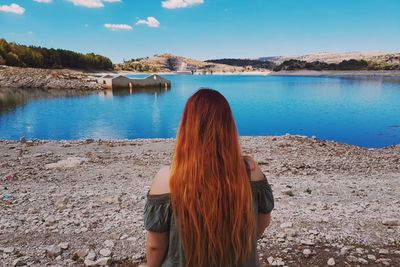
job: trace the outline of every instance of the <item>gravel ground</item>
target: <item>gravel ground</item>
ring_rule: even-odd
[[[143,139],[126,141],[105,141],[97,140],[52,142],[40,141],[0,141],[0,266],[145,266],[143,218],[142,214],[146,196],[153,177],[160,167],[170,163],[174,139]],[[241,141],[244,152],[252,155],[258,161],[272,186],[276,201],[272,223],[258,244],[262,266],[360,266],[400,266],[400,146],[377,149],[370,149],[295,136],[277,137],[243,137]]]

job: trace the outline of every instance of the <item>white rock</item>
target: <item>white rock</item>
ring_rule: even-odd
[[[334,258],[329,258],[327,262],[327,265],[330,266],[334,266],[336,264]]]
[[[3,252],[7,254],[12,253],[14,251],[14,247],[7,247],[3,249]]]
[[[364,264],[368,264],[368,261],[363,258],[358,258],[358,262],[364,265]]]
[[[327,216],[323,216],[320,220],[320,222],[324,222],[325,223],[329,222],[329,218]]]
[[[110,249],[104,248],[105,249],[101,249],[99,252],[101,256],[102,255],[104,257],[109,257],[111,254],[112,253]]]
[[[384,255],[389,254],[389,251],[386,249],[380,249],[379,252],[379,254],[383,254]]]
[[[89,252],[85,258],[85,259],[89,260],[94,261],[96,257],[96,253],[93,251],[89,251]]]
[[[267,260],[270,265],[274,262],[274,258],[271,256],[267,258]]]
[[[81,249],[75,252],[76,257],[80,258],[81,259],[85,258],[89,251],[89,249],[85,248],[86,249]]]
[[[303,254],[305,257],[309,257],[311,254],[312,253],[311,250],[306,248],[306,249],[303,250]]]
[[[104,244],[106,247],[113,248],[114,246],[114,242],[110,240],[106,240],[105,242],[104,240]]]
[[[383,219],[382,222],[383,225],[390,226],[400,226],[400,219],[392,218],[386,218],[388,219]]]
[[[376,260],[376,256],[371,254],[368,254],[367,257],[370,261],[371,260],[375,261]]]
[[[62,252],[61,248],[57,245],[52,245],[46,248],[46,253],[48,256],[55,257],[59,256]]]
[[[281,258],[276,258],[272,263],[271,265],[274,266],[283,266],[285,265],[284,260],[283,262]]]
[[[361,254],[365,253],[363,252],[365,251],[361,248],[357,248],[355,249],[356,253]]]
[[[96,265],[101,266],[105,266],[109,264],[110,260],[110,258],[108,257],[102,257],[104,258],[100,258],[96,261]]]
[[[26,261],[25,259],[21,257],[22,258],[18,258],[13,261],[12,266],[22,266],[26,265]]]
[[[69,248],[69,244],[67,242],[63,242],[59,244],[59,247],[63,250],[65,250]]]
[[[317,235],[319,234],[319,231],[315,230],[310,230],[308,231],[310,234]]]
[[[282,238],[282,239],[286,237],[286,233],[282,232],[280,232],[276,235],[278,238]]]
[[[80,165],[88,160],[87,158],[73,157],[68,157],[67,159],[61,160],[55,163],[47,164],[45,166],[46,169],[54,169],[58,168],[59,169],[72,168],[76,167]]]
[[[293,227],[293,223],[291,222],[287,222],[283,223],[279,226],[282,228],[292,228]]]
[[[301,240],[301,242],[300,240],[301,244],[311,246],[315,245],[315,243],[313,241],[309,240]]]
[[[98,264],[94,261],[89,259],[85,259],[84,262],[85,266],[95,266]]]
[[[349,255],[351,256],[347,256],[346,259],[346,260],[350,262],[355,262],[353,263],[358,262],[358,258],[355,257],[355,256]]]

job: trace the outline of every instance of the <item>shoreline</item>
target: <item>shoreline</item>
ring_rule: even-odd
[[[302,70],[296,71],[286,71],[272,72],[268,75],[275,76],[302,76],[319,77],[317,76],[326,77],[396,77],[400,78],[400,71],[372,71],[374,70],[366,71],[351,71],[353,70],[347,71],[322,71]]]
[[[124,71],[93,71],[83,70],[61,69],[18,68],[19,67],[0,66],[0,88],[28,88],[43,89],[89,91],[104,91],[102,85],[96,82],[96,77],[109,74],[118,75],[150,75],[155,73]],[[211,74],[194,74],[193,76],[201,75],[216,76],[250,76],[254,75],[267,76],[295,76],[318,77],[379,77],[383,78],[400,79],[400,71],[309,71],[305,70],[295,71],[285,71],[275,72],[268,70],[263,71],[231,72],[218,72]],[[184,75],[191,76],[191,74],[178,73],[174,72],[158,72],[157,75]]]
[[[95,139],[91,138],[73,139],[58,139],[60,140],[52,139],[36,139],[38,138],[29,139],[24,136],[22,136],[19,140],[15,139],[0,139],[0,143],[21,143],[21,142],[30,144],[33,143],[72,143],[77,142],[81,143],[102,142],[116,143],[123,142],[135,142],[133,141],[144,142],[148,141],[155,142],[167,142],[174,141],[176,137],[162,138],[158,137],[142,138],[136,138],[128,139],[124,138],[120,139],[116,139],[112,138],[108,139]],[[274,139],[278,138],[296,138],[307,139],[315,141],[332,143],[338,145],[353,147],[358,149],[375,150],[382,150],[400,147],[400,143],[398,144],[394,144],[382,147],[368,147],[352,144],[331,140],[319,139],[315,137],[309,137],[305,135],[291,134],[286,134],[282,135],[272,135],[242,136],[238,137],[242,139],[263,138],[270,138]]]
[[[90,264],[88,254],[94,255],[94,262],[106,262],[110,266],[145,266],[144,250],[143,209],[147,192],[154,176],[161,166],[170,164],[175,139],[161,139],[54,141],[0,141],[0,192],[3,196],[0,210],[0,261],[9,267],[14,262],[29,263],[35,267],[43,266],[47,264],[61,266],[86,266],[85,262]],[[334,258],[337,266],[355,266],[366,263],[370,266],[400,265],[400,216],[392,204],[399,204],[397,191],[400,186],[400,146],[377,149],[369,149],[333,142],[288,135],[265,137],[241,137],[240,142],[244,153],[253,155],[271,184],[275,198],[275,206],[272,223],[257,244],[262,266],[267,266],[266,262],[282,261],[289,265],[306,266],[325,266],[329,258]],[[103,253],[105,248],[111,250],[110,254]]]

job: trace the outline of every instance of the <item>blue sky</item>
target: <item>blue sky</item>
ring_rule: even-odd
[[[81,52],[95,52],[109,57],[116,63],[126,59],[169,53],[200,59],[222,58],[226,57],[239,58],[254,58],[263,56],[286,55],[295,55],[319,52],[372,51],[400,51],[400,0],[165,0],[0,0],[0,37],[23,44],[68,49]]]

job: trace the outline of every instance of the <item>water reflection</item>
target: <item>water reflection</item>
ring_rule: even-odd
[[[169,88],[151,87],[148,87],[144,88],[139,88],[131,89],[133,88],[119,89],[107,89],[100,93],[100,95],[104,96],[107,98],[111,98],[114,96],[126,96],[138,94],[150,94],[148,95],[157,94],[162,94],[172,90]]]
[[[66,97],[71,97],[82,96],[92,94],[92,92],[79,91],[69,90],[57,90],[35,89],[29,88],[25,89],[17,88],[0,88],[0,114],[8,113],[9,112],[13,112],[20,106],[24,106],[29,102],[34,100],[55,98]]]

